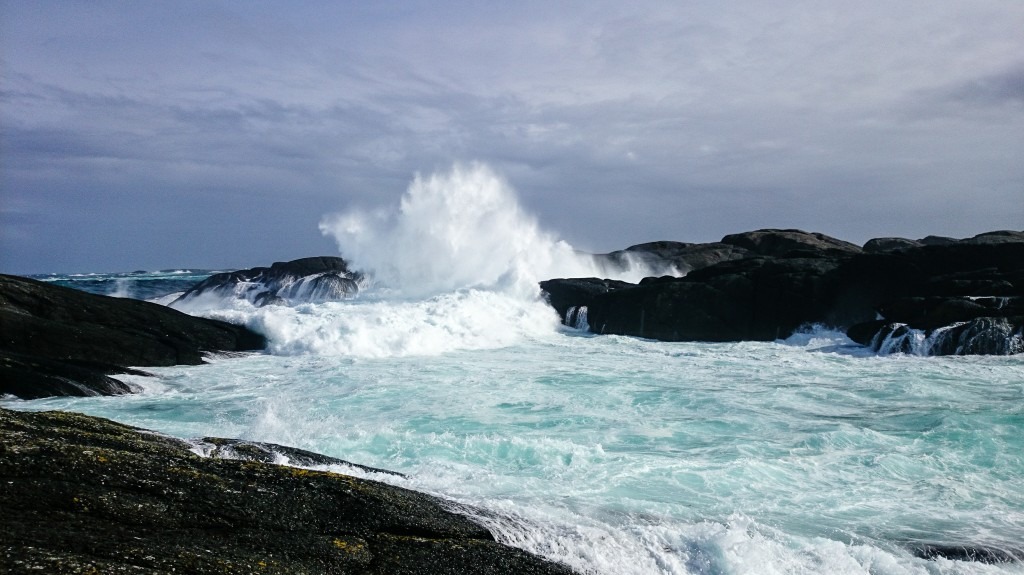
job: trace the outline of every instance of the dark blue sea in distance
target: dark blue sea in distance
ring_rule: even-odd
[[[43,274],[28,276],[35,279],[96,294],[145,300],[156,300],[170,294],[183,292],[217,271],[214,270],[172,269],[153,272],[145,271],[138,271],[118,273]]]
[[[1,400],[12,409],[71,409],[183,437],[238,437],[299,447],[406,474],[369,476],[472,506],[500,540],[593,574],[1021,574],[1021,561],[976,562],[970,555],[999,559],[1024,551],[1024,355],[940,357],[874,353],[820,326],[776,342],[670,343],[615,336],[597,336],[563,325],[536,289],[538,279],[594,275],[567,245],[543,234],[490,175],[472,172],[416,181],[391,219],[348,213],[322,225],[369,276],[358,296],[344,301],[256,307],[244,297],[199,298],[176,306],[184,312],[241,323],[268,335],[267,352],[210,359],[206,365],[146,368],[154,377],[126,376],[142,393],[116,397]],[[207,276],[207,271],[178,270],[148,273],[47,276],[44,280],[93,292],[170,302],[177,293]],[[361,470],[334,470],[366,476]]]

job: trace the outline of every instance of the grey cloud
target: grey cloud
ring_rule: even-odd
[[[997,105],[1007,103],[1024,104],[1024,61],[1001,72],[971,80],[949,91],[949,97],[954,100],[982,105]]]
[[[583,248],[609,250],[651,239],[708,240],[742,229],[767,226],[806,227],[860,242],[874,235],[968,235],[1024,219],[1012,204],[1022,187],[1021,62],[997,49],[1023,45],[1024,9],[997,3],[910,2],[896,8],[884,3],[716,6],[709,4],[650,3],[638,8],[619,3],[482,5],[404,5],[400,10],[342,5],[321,8],[257,6],[241,10],[229,4],[187,3],[183,7],[49,4],[47,18],[15,5],[5,34],[0,106],[5,161],[0,166],[3,202],[38,198],[32,209],[89,214],[76,224],[98,254],[117,228],[137,239],[122,259],[176,256],[218,260],[209,265],[257,264],[324,251],[316,224],[325,212],[395,202],[414,173],[443,169],[456,160],[483,160],[503,172],[541,222]],[[59,251],[46,237],[57,229],[44,218],[33,239],[13,245],[22,262],[46,261],[47,250],[26,247],[33,241]],[[185,229],[180,241],[138,241],[139,234],[173,233]],[[201,261],[163,262],[156,265],[208,265]]]

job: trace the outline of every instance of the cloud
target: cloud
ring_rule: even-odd
[[[159,253],[150,241],[132,241],[105,265],[136,269],[140,258],[209,258],[213,267],[258,263],[324,251],[315,225],[324,213],[396,201],[415,174],[447,169],[455,161],[484,161],[502,172],[542,223],[579,245],[603,252],[654,238],[703,241],[755,226],[805,227],[860,242],[874,235],[970,235],[1024,220],[1018,200],[1024,182],[1021,96],[1024,6],[995,1],[971,3],[910,1],[823,5],[810,1],[771,6],[746,1],[728,6],[651,2],[638,7],[616,3],[481,5],[446,3],[357,6],[255,5],[245,9],[209,1],[156,5],[38,3],[7,5],[3,26],[0,107],[0,181],[4,203],[32,201],[32,209],[55,213],[90,212],[81,229],[101,254],[107,228],[143,212],[150,230],[192,229],[195,205],[237,242],[217,242],[205,231]],[[47,223],[11,248],[20,270],[44,263],[59,229]],[[285,225],[304,240],[275,251],[264,235]],[[50,247],[22,258],[30,242]]]

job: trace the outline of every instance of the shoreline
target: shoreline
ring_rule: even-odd
[[[267,463],[265,455],[279,446],[218,439],[208,458],[197,455],[189,442],[96,417],[69,412],[24,412],[0,407],[0,479],[6,486],[0,494],[0,533],[4,534],[0,565],[8,573],[63,573],[125,570],[144,573],[369,573],[452,573],[570,575],[571,569],[497,542],[487,529],[453,510],[455,506],[433,496],[379,482],[333,472]],[[315,464],[354,464],[310,452],[280,448]]]

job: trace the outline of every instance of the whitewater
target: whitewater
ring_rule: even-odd
[[[364,273],[358,295],[343,301],[256,307],[245,298],[202,297],[176,305],[186,312],[245,324],[269,337],[266,353],[211,357],[206,365],[145,369],[155,377],[122,376],[142,391],[128,396],[1,401],[6,408],[74,410],[186,438],[221,436],[285,444],[408,475],[404,478],[341,467],[330,469],[418,489],[470,507],[500,540],[593,574],[927,574],[1024,573],[1023,563],[922,557],[926,549],[963,547],[1019,555],[1024,542],[1024,356],[954,356],[878,355],[819,325],[777,342],[671,343],[596,334],[563,325],[537,288],[537,281],[557,277],[612,277],[632,281],[679,270],[650,270],[636,263],[606,270],[547,231],[522,209],[511,186],[485,165],[470,164],[415,179],[396,203],[325,216],[320,230],[337,240],[341,256]],[[46,276],[47,280],[94,291],[170,303],[187,285],[213,272],[170,270],[152,273]]]

